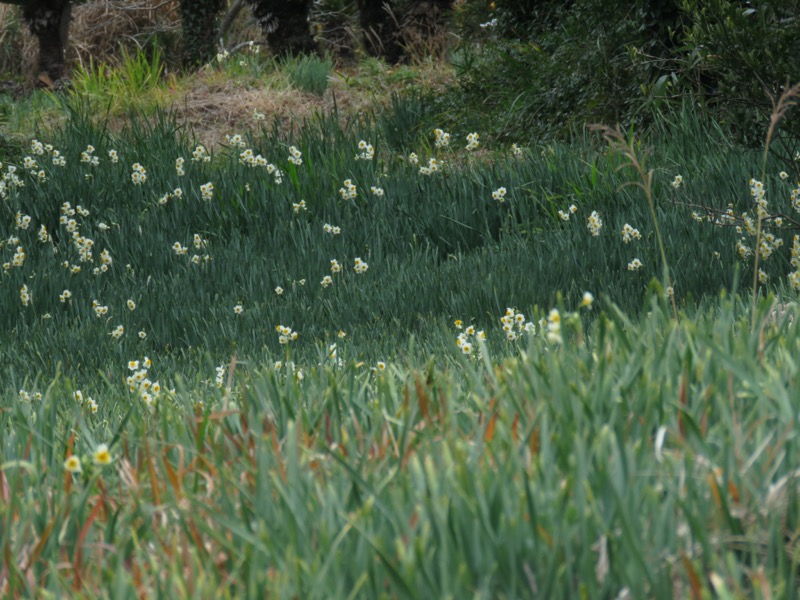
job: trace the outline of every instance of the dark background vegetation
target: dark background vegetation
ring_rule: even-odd
[[[720,123],[738,143],[761,145],[773,104],[788,84],[800,80],[800,54],[794,49],[800,36],[800,0],[568,0],[462,0],[321,1],[209,0],[182,2],[172,9],[173,27],[155,27],[146,37],[137,36],[137,46],[147,51],[158,44],[165,63],[188,72],[212,60],[220,49],[237,50],[229,30],[233,18],[243,10],[261,30],[261,42],[277,55],[332,54],[342,65],[369,54],[393,64],[444,58],[456,66],[457,80],[444,94],[440,89],[424,98],[425,110],[435,114],[437,122],[508,140],[527,141],[533,138],[565,138],[588,122],[620,123],[625,127],[648,128],[656,119],[685,104]],[[42,45],[39,66],[39,84],[52,85],[65,76],[62,47],[73,2],[66,0],[18,0],[24,20]],[[4,37],[1,66],[9,80],[20,74],[20,60]],[[797,117],[784,120],[782,131],[796,140],[800,127]]]

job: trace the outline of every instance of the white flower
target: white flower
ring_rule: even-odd
[[[586,291],[583,295],[581,303],[581,306],[587,309],[591,309],[592,304],[594,300],[593,296],[590,292]]]
[[[603,225],[602,219],[597,211],[593,211],[587,220],[587,227],[593,237],[597,237],[600,235],[600,231]]]

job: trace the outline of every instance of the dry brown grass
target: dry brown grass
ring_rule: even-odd
[[[90,62],[117,65],[121,63],[126,53],[132,54],[151,45],[156,38],[162,46],[162,54],[177,64],[180,48],[180,18],[178,0],[92,0],[73,6],[66,57],[68,69],[80,65],[87,66]],[[36,41],[22,21],[19,6],[0,4],[0,72],[23,77],[32,85],[34,80],[38,50]],[[243,40],[260,39],[261,31],[248,10],[243,10],[227,31],[226,44],[227,48]]]
[[[124,52],[132,53],[146,46],[157,36],[161,41],[174,39],[177,45],[179,27],[178,0],[94,0],[73,6],[68,48],[66,52],[67,66],[88,65],[89,61],[119,64]],[[0,3],[0,71],[24,77],[32,83],[38,54],[38,47],[35,39],[28,31],[21,19],[19,7]]]
[[[68,50],[67,59],[70,64],[87,65],[91,61],[114,65],[120,62],[123,50],[131,54],[147,46],[157,37],[162,40],[171,37],[176,39],[180,28],[180,24],[177,0],[98,0],[75,6],[70,30],[70,42]]]
[[[265,124],[271,127],[275,118],[279,119],[284,132],[319,113],[330,113],[335,109],[343,119],[355,118],[388,105],[392,92],[401,91],[413,80],[414,84],[427,89],[438,89],[452,81],[454,76],[450,67],[440,62],[429,62],[408,71],[409,79],[393,79],[394,69],[373,63],[368,73],[358,66],[338,69],[332,74],[328,91],[321,97],[293,89],[286,79],[276,74],[262,81],[232,79],[217,71],[202,72],[182,81],[180,90],[176,90],[171,102],[182,123],[195,131],[205,144],[211,147],[224,143],[226,134],[247,130],[260,125],[254,116],[254,111],[265,115]]]
[[[66,57],[68,67],[102,62],[111,65],[119,64],[125,52],[133,53],[151,43],[157,36],[162,42],[172,36],[176,41],[179,27],[177,0],[162,1],[158,0],[97,0],[74,6]],[[0,20],[5,24],[0,31],[0,43],[5,49],[4,60],[0,65],[0,70],[22,76],[30,82],[34,79],[38,54],[38,45],[19,17],[19,7],[0,4]]]

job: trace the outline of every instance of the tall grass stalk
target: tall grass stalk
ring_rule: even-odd
[[[619,129],[603,125],[595,125],[590,128],[600,132],[613,150],[626,158],[628,162],[622,165],[617,169],[632,168],[638,175],[640,180],[623,183],[623,186],[632,185],[641,189],[645,196],[655,231],[662,264],[662,280],[665,291],[672,290],[671,276],[664,245],[659,226],[659,221],[656,214],[652,188],[653,171],[646,169],[644,159],[639,157],[635,148],[635,139],[632,134],[626,138]],[[679,319],[674,293],[669,293],[674,319]]]
[[[783,91],[777,103],[773,102],[773,110],[770,116],[770,121],[766,137],[762,161],[761,181],[765,181],[769,148],[779,124],[790,108],[797,104],[797,99],[800,95],[800,82]],[[759,277],[759,263],[762,227],[762,211],[757,209],[757,225],[754,258],[754,269],[752,291],[751,313],[755,318],[755,308],[757,300]],[[755,320],[750,325],[755,329]]]

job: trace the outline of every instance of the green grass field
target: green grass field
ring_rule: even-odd
[[[800,399],[793,238],[798,163],[733,146],[715,125],[678,112],[630,148],[652,169],[652,211],[626,160],[593,132],[577,132],[572,143],[503,147],[486,140],[469,150],[469,131],[435,134],[413,100],[396,99],[392,108],[348,120],[330,113],[289,129],[278,124],[231,133],[225,146],[205,148],[201,130],[188,134],[169,112],[150,113],[113,132],[88,107],[72,104],[61,126],[2,149],[0,276],[0,588],[4,597],[56,597],[495,598],[790,598],[797,597],[800,457],[796,436]],[[755,214],[751,179],[762,181],[772,211],[757,235],[698,206]],[[751,305],[752,252],[760,240],[763,285]],[[668,265],[663,265],[652,215],[656,215]]]

